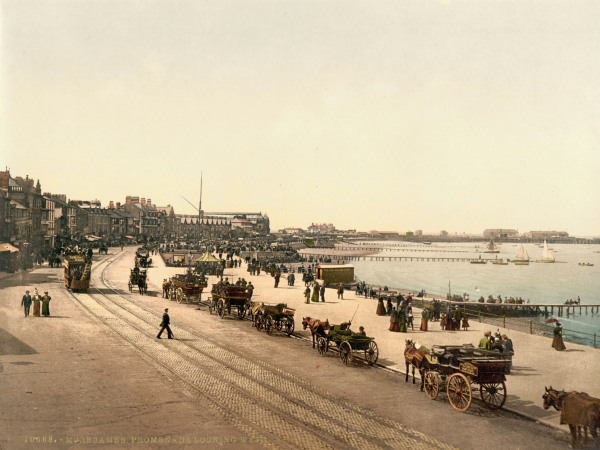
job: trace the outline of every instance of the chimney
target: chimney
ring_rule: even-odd
[[[141,198],[140,204],[141,203],[143,205],[147,204],[146,203],[146,199],[145,198]]]
[[[126,204],[131,204],[131,196],[126,196]]]
[[[110,209],[114,209],[114,205],[112,199],[110,202],[109,200],[109,204],[108,208]]]

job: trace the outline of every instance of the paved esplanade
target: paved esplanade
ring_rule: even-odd
[[[475,403],[465,415],[453,411],[445,398],[432,401],[396,374],[361,365],[346,367],[335,357],[321,357],[306,343],[280,335],[269,336],[255,331],[248,322],[209,315],[205,307],[177,303],[160,298],[160,284],[167,275],[184,271],[163,267],[159,256],[154,256],[155,267],[148,270],[151,295],[128,294],[126,285],[134,248],[122,253],[112,248],[108,257],[95,257],[92,286],[88,293],[71,295],[61,287],[61,269],[44,269],[2,280],[2,297],[14,303],[0,302],[0,328],[5,329],[18,341],[33,348],[38,354],[10,350],[1,356],[0,448],[32,448],[36,443],[27,442],[27,437],[47,438],[51,433],[58,446],[94,445],[93,439],[119,439],[121,445],[135,447],[139,443],[171,447],[174,440],[181,447],[213,444],[252,448],[264,445],[285,448],[443,448],[449,444],[463,448],[477,448],[481,435],[457,431],[464,427],[475,429],[488,426],[487,448],[500,448],[509,439],[534,438],[533,426],[502,411],[492,412]],[[400,365],[406,334],[387,333],[388,318],[375,316],[376,301],[364,299],[338,300],[334,292],[328,289],[325,303],[303,305],[303,286],[288,287],[284,280],[276,290],[270,276],[249,277],[244,268],[225,272],[234,282],[241,275],[255,284],[255,299],[271,303],[283,301],[296,308],[297,334],[303,314],[329,319],[332,323],[349,319],[360,304],[353,324],[363,324],[380,345],[380,362],[395,369]],[[23,286],[35,287],[54,282],[50,318],[25,319],[17,305]],[[155,340],[162,311],[168,305],[176,340]],[[546,429],[538,442],[546,448],[558,448],[567,438]],[[508,380],[509,401],[520,402],[512,397],[513,375]],[[537,400],[527,407],[539,408],[543,383]],[[441,337],[454,333],[418,333]],[[519,341],[513,333],[513,340],[519,353]]]

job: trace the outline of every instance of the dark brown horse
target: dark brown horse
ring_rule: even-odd
[[[325,331],[327,329],[329,329],[330,325],[327,319],[324,323],[318,319],[314,319],[310,317],[305,317],[302,321],[303,329],[305,330],[309,327],[312,335],[312,340],[313,348],[315,348],[316,337],[322,337],[326,338]]]
[[[411,340],[405,340],[406,346],[404,354],[406,363],[406,375],[405,382],[408,382],[409,372],[409,365],[412,365],[412,370],[413,384],[415,384],[415,368],[418,368],[421,378],[421,385],[420,390],[423,391],[424,387],[425,371],[430,368],[429,362],[426,358],[425,352],[419,350],[415,347],[415,343]]]
[[[600,400],[592,397],[585,393],[572,391],[568,392],[554,390],[551,386],[545,388],[545,392],[543,396],[544,403],[543,404],[544,409],[548,409],[552,406],[556,410],[561,412],[560,419],[560,424],[568,424],[571,435],[571,447],[575,447],[577,440],[581,441],[581,428],[583,427],[585,435],[584,442],[586,445],[588,441],[587,429],[589,429],[594,439],[598,439],[597,429],[600,428]]]

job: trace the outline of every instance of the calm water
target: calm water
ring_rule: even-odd
[[[419,291],[423,289],[429,294],[445,296],[449,290],[453,294],[469,294],[471,302],[483,295],[487,300],[488,295],[529,299],[532,304],[541,303],[564,304],[565,300],[581,298],[581,304],[600,304],[600,245],[548,244],[557,262],[550,264],[535,263],[535,259],[541,259],[542,247],[536,244],[524,244],[525,248],[532,262],[527,266],[485,264],[472,264],[465,262],[415,261],[354,261],[355,276],[371,284]],[[377,244],[395,249],[380,251],[379,256],[430,257],[491,258],[515,259],[519,249],[517,244],[500,244],[500,254],[484,254],[488,244],[455,243],[434,243],[428,246],[387,242]],[[600,315],[584,314],[560,318],[564,328],[600,335]],[[577,265],[579,263],[593,263],[593,267]]]

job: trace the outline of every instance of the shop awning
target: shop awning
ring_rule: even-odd
[[[86,239],[90,241],[94,241],[102,239],[103,238],[93,235],[92,236],[91,234],[86,236]]]
[[[19,249],[18,249],[10,244],[8,243],[0,243],[0,252],[7,252],[14,253],[19,252]]]
[[[127,235],[123,237],[126,237],[124,238],[130,239],[134,239],[134,237],[132,236]]]

